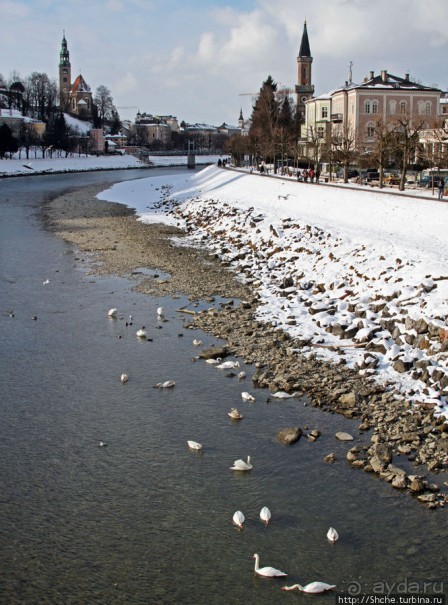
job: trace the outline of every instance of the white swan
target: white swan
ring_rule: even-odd
[[[158,309],[157,307],[157,314],[158,318],[163,319],[165,314],[164,308],[163,307],[159,307]]]
[[[146,334],[147,335],[145,327],[144,326],[136,332],[137,337],[142,338],[146,338]]]
[[[243,416],[239,411],[239,410],[235,408],[231,408],[231,411],[227,414],[233,419],[234,419],[238,420],[243,418]]]
[[[241,530],[243,527],[243,523],[244,525],[245,518],[244,514],[240,511],[239,510],[235,512],[233,516],[233,523],[239,527]]]
[[[305,593],[311,594],[315,594],[320,593],[336,588],[336,585],[332,585],[322,582],[317,581],[309,583],[305,587],[299,584],[295,584],[291,586],[285,586],[280,589],[287,591],[298,590]]]
[[[187,443],[190,449],[197,451],[202,450],[203,448],[202,444],[192,440],[188,440]]]
[[[202,346],[202,341],[198,339],[194,339],[192,342],[194,346]]]
[[[49,280],[47,277],[47,279],[43,281],[43,285],[47,285],[49,284]]]
[[[246,376],[246,372],[242,371],[240,372],[239,372],[237,377],[239,381],[240,380],[241,380],[245,378]]]
[[[264,520],[265,525],[267,526],[271,518],[271,513],[268,507],[263,507],[260,512],[260,517],[263,522]]]
[[[228,362],[224,362],[216,366],[219,369],[232,369],[239,368],[239,362],[237,361],[226,361]]]
[[[115,308],[111,308],[108,312],[108,317],[112,318],[116,318],[117,316],[118,310]]]
[[[158,383],[154,385],[153,384],[154,388],[164,389],[167,388],[172,388],[175,386],[176,382],[172,380],[168,380],[168,381]]]
[[[339,535],[337,531],[337,530],[332,527],[330,527],[327,533],[327,537],[329,541],[333,543],[337,541],[339,539]]]
[[[251,463],[251,459],[249,455],[247,458],[247,462],[241,459],[236,460],[233,465],[234,466],[230,467],[231,470],[242,471],[248,471],[252,469],[253,467]]]
[[[283,399],[292,398],[298,395],[298,393],[296,392],[289,394],[283,391],[279,391],[277,392],[272,394],[272,397]]]
[[[221,363],[222,359],[223,358],[217,357],[219,358],[210,358],[205,360],[207,364],[214,365],[218,365]]]
[[[129,379],[128,375],[126,373],[122,373],[120,379],[123,384],[127,382]]]
[[[102,441],[99,442],[99,447],[106,447],[107,445],[107,443]]]
[[[253,557],[255,560],[255,565],[254,569],[257,574],[266,577],[278,577],[287,576],[287,573],[281,571],[275,568],[268,566],[260,568],[259,565],[259,555],[255,553]]]
[[[249,393],[247,392],[242,392],[241,395],[242,399],[246,401],[255,402],[255,397]]]

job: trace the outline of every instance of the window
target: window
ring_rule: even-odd
[[[72,102],[72,109],[75,109],[76,105],[75,99],[73,97]]]
[[[373,138],[375,135],[375,127],[373,124],[369,123],[367,125],[367,137],[369,138]]]
[[[370,100],[366,100],[364,106],[366,115],[371,113],[371,104]]]
[[[323,118],[327,118],[328,116],[328,107],[324,106],[321,111],[322,115],[321,117]]]
[[[427,101],[425,107],[425,111],[426,115],[431,115],[431,102]]]
[[[318,127],[317,132],[317,134],[318,138],[322,139],[324,138],[324,134],[325,132],[324,127],[320,126],[322,127]]]
[[[397,102],[394,100],[393,100],[389,102],[389,111],[391,115],[395,115],[396,113]]]
[[[378,112],[378,101],[374,100],[372,103],[372,114],[377,114]]]
[[[307,70],[305,66],[303,67],[302,68],[302,85],[306,85],[307,83]]]
[[[400,114],[406,114],[406,103],[405,101],[401,101],[400,104]]]

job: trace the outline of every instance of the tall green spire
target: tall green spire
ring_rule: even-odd
[[[70,67],[69,52],[67,46],[67,42],[65,36],[65,29],[63,32],[63,37],[61,45],[60,56],[60,67],[65,66],[66,66]]]

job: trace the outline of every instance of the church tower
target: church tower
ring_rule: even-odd
[[[65,36],[65,32],[64,30],[61,46],[59,68],[59,93],[60,107],[62,111],[67,111],[69,106],[69,95],[72,84],[71,83],[71,66],[69,58],[69,53]]]
[[[312,84],[312,65],[313,59],[311,55],[307,29],[307,25],[305,20],[299,52],[297,57],[298,71],[298,83],[295,88],[297,95],[297,111],[301,118],[300,122],[303,122],[305,118],[305,102],[313,97],[314,91],[314,87]]]

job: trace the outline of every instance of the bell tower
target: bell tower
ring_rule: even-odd
[[[305,19],[301,42],[298,57],[297,55],[298,73],[298,83],[295,88],[297,95],[297,111],[300,116],[300,121],[303,123],[305,116],[305,102],[313,97],[314,91],[314,87],[312,84],[312,65],[313,59],[311,54],[308,36],[306,20]]]
[[[59,73],[59,97],[61,110],[66,111],[69,105],[69,95],[71,87],[71,66],[69,58],[69,53],[65,36],[65,31],[64,29],[60,52]]]

